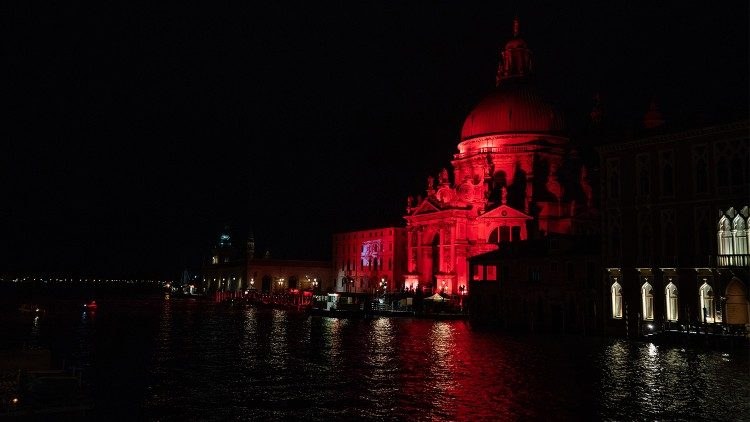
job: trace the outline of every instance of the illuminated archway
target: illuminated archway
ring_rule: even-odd
[[[654,304],[653,289],[651,285],[647,282],[643,284],[641,289],[642,303],[643,320],[654,320]]]
[[[702,312],[703,317],[703,321],[709,323],[714,323],[716,318],[715,312],[714,293],[712,288],[707,282],[703,282],[705,283],[700,287],[699,291],[700,301],[700,305]]]
[[[748,324],[750,317],[748,314],[750,313],[750,305],[747,299],[747,291],[745,285],[737,278],[733,278],[728,285],[726,289],[726,324]]]
[[[622,286],[616,281],[611,286],[612,313],[612,318],[619,319],[623,318]]]
[[[678,291],[676,285],[671,282],[665,287],[666,309],[666,317],[667,321],[678,321]]]

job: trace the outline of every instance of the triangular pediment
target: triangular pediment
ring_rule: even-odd
[[[426,198],[422,203],[418,205],[412,215],[426,214],[441,211],[439,208],[434,205]]]
[[[524,213],[509,206],[505,205],[501,205],[481,215],[477,218],[482,219],[494,218],[513,219],[532,219],[532,217]]]

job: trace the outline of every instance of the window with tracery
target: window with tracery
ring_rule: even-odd
[[[659,153],[659,160],[661,179],[660,177],[661,191],[661,195],[665,197],[673,197],[674,195],[674,153],[671,151],[663,151]]]
[[[709,323],[714,323],[716,318],[715,311],[714,293],[712,288],[707,282],[703,282],[705,283],[699,288],[700,305],[702,312],[702,321]]]
[[[692,148],[692,155],[694,174],[694,189],[695,193],[708,193],[708,188],[709,171],[708,168],[707,147],[704,145],[700,145]]]
[[[623,310],[622,289],[621,285],[616,281],[612,284],[611,289],[612,313],[612,318],[619,319],[623,317]]]
[[[678,291],[676,285],[671,282],[665,287],[666,309],[666,319],[669,321],[678,321]]]
[[[742,214],[738,214],[733,220],[733,248],[734,254],[741,255],[748,254],[748,241],[747,224]]]
[[[608,232],[607,241],[608,257],[619,257],[621,254],[621,217],[618,211],[612,210],[607,216],[607,230]]]
[[[638,235],[639,255],[639,259],[642,264],[650,264],[652,256],[652,243],[653,235],[651,221],[651,215],[647,212],[641,212],[638,216]]]
[[[676,250],[676,244],[675,215],[675,210],[671,209],[661,211],[661,219],[660,224],[661,228],[662,250],[662,256],[666,259],[665,264],[673,264],[672,259],[677,255]]]
[[[641,289],[642,305],[642,310],[643,320],[654,320],[654,302],[653,289],[651,285],[647,282],[643,284]]]
[[[643,154],[638,154],[636,158],[636,192],[638,197],[646,197],[650,196],[651,190],[650,167],[650,156],[647,152]]]

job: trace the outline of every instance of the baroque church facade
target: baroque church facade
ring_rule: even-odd
[[[566,133],[563,115],[540,91],[535,83],[532,51],[520,35],[519,20],[514,19],[513,36],[501,51],[495,89],[476,105],[464,121],[458,146],[451,162],[451,170],[443,169],[437,177],[428,177],[424,194],[408,198],[405,218],[407,234],[407,271],[404,276],[404,289],[467,295],[469,283],[468,258],[495,250],[503,243],[542,238],[551,234],[589,234],[596,232],[598,214],[594,204],[589,172]]]

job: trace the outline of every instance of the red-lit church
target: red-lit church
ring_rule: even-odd
[[[563,114],[540,92],[535,82],[532,52],[520,35],[519,20],[513,21],[513,36],[501,52],[495,87],[468,115],[463,124],[457,153],[453,157],[451,170],[443,169],[437,177],[428,177],[424,194],[407,198],[407,269],[404,288],[451,294],[467,293],[469,284],[468,258],[496,249],[501,242],[540,238],[546,235],[588,233],[595,231],[598,216],[593,206],[591,185],[586,169],[565,134]]]

